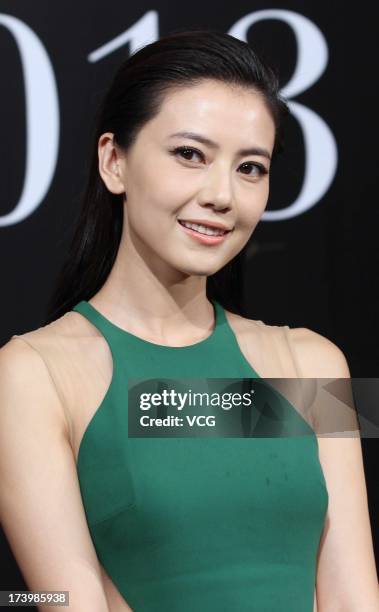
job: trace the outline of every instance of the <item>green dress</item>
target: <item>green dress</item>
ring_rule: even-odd
[[[244,357],[222,306],[214,300],[215,327],[211,335],[204,340],[185,347],[170,347],[152,343],[127,332],[111,322],[84,299],[73,308],[89,320],[105,338],[112,353],[113,371],[111,383],[102,401],[87,426],[80,444],[77,467],[82,499],[91,536],[100,562],[121,594],[135,612],[312,612],[316,573],[316,560],[328,504],[328,492],[319,459],[317,439],[310,426],[308,435],[288,437],[128,437],[128,379],[148,378],[183,379],[228,378],[261,379]]]

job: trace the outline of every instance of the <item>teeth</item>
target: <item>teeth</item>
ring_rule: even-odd
[[[223,235],[226,233],[224,230],[214,229],[201,225],[193,223],[182,221],[180,221],[181,224],[188,228],[193,229],[198,232],[203,234],[216,236]]]

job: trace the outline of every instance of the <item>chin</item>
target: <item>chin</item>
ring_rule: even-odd
[[[167,257],[165,262],[170,263],[170,265],[180,273],[190,276],[210,276],[215,274],[231,261],[230,253],[226,258],[225,254],[207,253],[205,249],[203,253],[198,253],[194,252],[189,254],[183,254],[178,258],[179,252],[176,257]]]
[[[208,267],[202,266],[195,267],[181,268],[182,272],[189,275],[190,276],[203,276],[207,277],[212,275],[216,273],[226,264],[222,264],[221,266],[206,266]]]

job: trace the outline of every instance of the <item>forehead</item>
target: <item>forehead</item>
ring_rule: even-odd
[[[251,144],[251,139],[260,140],[259,144],[269,147],[273,145],[275,130],[274,121],[263,97],[259,92],[244,87],[208,80],[198,84],[171,90],[165,95],[159,113],[147,125],[150,134],[163,137],[180,130],[196,131],[222,142],[230,141]]]

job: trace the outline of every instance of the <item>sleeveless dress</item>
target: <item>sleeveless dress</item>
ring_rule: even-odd
[[[142,378],[188,379],[223,378],[260,378],[244,356],[222,306],[216,301],[212,301],[215,312],[215,328],[206,339],[188,346],[174,347],[159,345],[135,336],[112,323],[91,304],[83,300],[73,308],[96,327],[109,345],[113,361],[112,379],[103,399],[87,425],[80,443],[77,468],[82,498],[90,533],[100,562],[122,595],[135,612],[312,612],[316,575],[317,554],[328,505],[328,492],[319,459],[317,437],[308,425],[308,435],[293,437],[160,437],[154,438],[128,437],[128,380]]]

